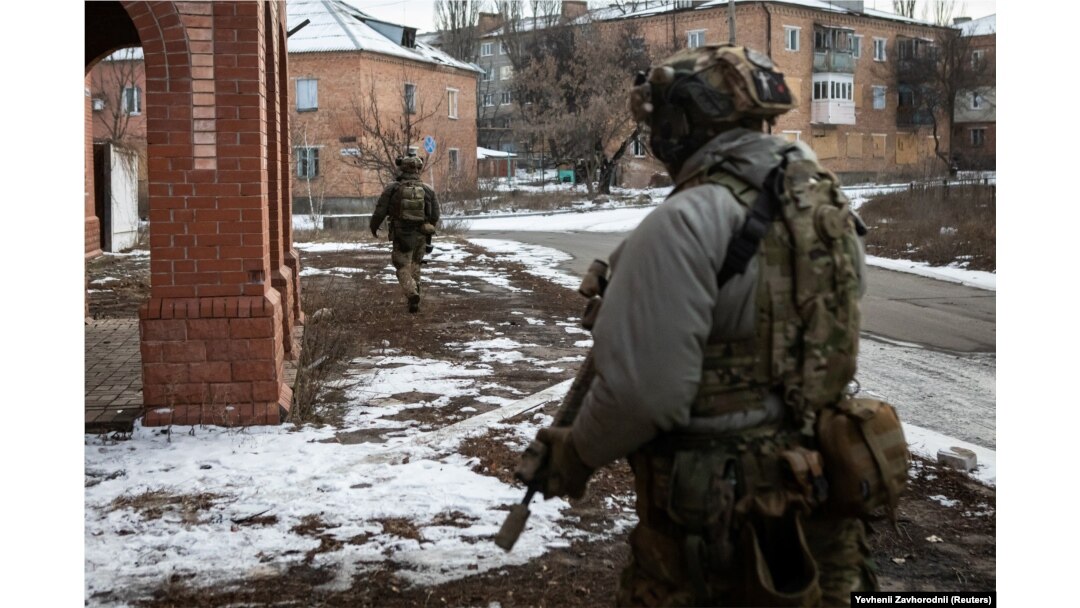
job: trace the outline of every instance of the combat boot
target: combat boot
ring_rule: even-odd
[[[408,310],[410,313],[414,313],[418,312],[421,298],[419,294],[414,294],[409,296],[408,301]]]

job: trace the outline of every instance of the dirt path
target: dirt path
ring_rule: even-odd
[[[349,362],[379,350],[454,361],[484,361],[493,371],[484,393],[489,398],[517,399],[571,377],[587,345],[575,323],[582,301],[573,291],[527,273],[525,267],[498,259],[462,241],[478,273],[468,274],[436,255],[424,269],[427,294],[420,314],[409,316],[383,250],[303,253],[305,311],[310,315],[323,308],[332,310],[341,330],[338,358],[327,366],[327,377],[340,379],[349,373]],[[623,462],[597,472],[588,496],[565,513],[568,529],[593,540],[578,540],[523,565],[496,569],[433,586],[409,586],[391,558],[353,578],[350,589],[327,591],[319,587],[334,578],[335,572],[303,562],[278,575],[198,589],[197,579],[164,581],[153,597],[135,602],[147,606],[219,606],[242,605],[307,606],[584,606],[611,604],[618,574],[627,557],[626,536],[633,504],[632,476]],[[913,468],[913,485],[901,502],[897,530],[878,523],[870,539],[884,590],[917,590],[982,591],[995,589],[996,492],[960,475],[921,461]],[[145,297],[146,258],[127,256],[89,265],[91,292],[91,315],[134,315],[140,294]],[[463,442],[459,452],[476,459],[475,471],[508,482],[521,446],[521,438],[499,431]],[[395,414],[394,423],[434,430],[496,407],[497,399],[460,398],[438,407],[409,408]],[[313,418],[330,424],[348,408],[343,391],[323,390],[315,403]],[[314,521],[298,532],[325,540],[316,552],[333,552],[341,545]],[[394,428],[338,435],[342,443],[384,441]],[[422,534],[410,521],[383,521],[384,532],[410,539]],[[390,398],[410,402],[430,402],[438,396],[402,393]],[[512,351],[489,347],[502,338],[514,342]],[[462,344],[485,342],[471,351]],[[450,525],[469,526],[467,517]],[[106,275],[123,280],[100,281]]]

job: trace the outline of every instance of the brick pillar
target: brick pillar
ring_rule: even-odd
[[[93,121],[91,87],[91,77],[88,72],[84,80],[85,105],[84,111],[84,255],[86,259],[96,257],[102,254],[100,238],[100,220],[96,215],[93,152]]]
[[[303,325],[305,317],[301,307],[301,288],[299,280],[300,265],[299,256],[294,246],[292,217],[293,213],[292,192],[291,133],[289,126],[290,109],[288,103],[289,80],[288,75],[288,58],[285,19],[281,19],[278,30],[277,47],[278,85],[277,89],[280,129],[280,149],[279,160],[280,190],[282,194],[282,238],[284,257],[284,262],[292,271],[294,306],[292,313],[297,323]],[[281,6],[282,13],[286,10]]]
[[[267,167],[267,121],[265,96],[264,5],[252,2],[124,2],[142,38],[146,63],[151,265],[151,299],[140,308],[145,424],[272,424],[281,422],[291,404],[291,390],[284,383],[283,301],[270,282],[269,181]]]
[[[266,64],[265,95],[267,122],[267,155],[271,274],[271,285],[279,292],[285,312],[282,317],[285,357],[292,359],[299,359],[299,349],[293,339],[293,330],[295,326],[294,305],[296,283],[293,276],[293,269],[285,264],[284,255],[285,241],[282,229],[287,221],[291,225],[291,216],[284,213],[288,208],[284,201],[290,194],[281,189],[280,136],[280,115],[288,110],[280,105],[282,100],[277,93],[279,80],[277,59],[279,40],[283,35],[281,17],[285,5],[279,2],[263,2],[268,14],[264,24],[265,39],[262,50]]]

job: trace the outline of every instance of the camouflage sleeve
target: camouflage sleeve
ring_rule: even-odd
[[[745,274],[734,277],[720,289],[716,277],[734,232],[740,227],[746,214],[731,195],[720,186],[702,186],[677,194],[647,216],[612,259],[612,275],[594,329],[593,353],[597,374],[571,430],[574,443],[586,465],[596,468],[634,451],[660,433],[687,426],[700,379],[705,345],[711,335],[739,338],[754,334],[754,301],[757,267],[753,259]]]
[[[432,224],[437,224],[441,216],[439,203],[436,194],[432,188],[424,183],[427,221]]]
[[[374,231],[378,229],[389,212],[389,208],[392,196],[398,186],[398,182],[393,182],[384,189],[377,202],[375,208],[371,217],[369,226],[370,230]]]

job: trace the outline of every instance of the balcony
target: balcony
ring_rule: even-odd
[[[813,124],[844,125],[851,125],[855,124],[855,109],[853,101],[830,99],[812,101],[811,110],[811,121]]]
[[[814,29],[814,44],[813,73],[833,73],[854,74],[855,62],[852,47],[854,39],[854,30],[845,28],[815,24]]]
[[[851,51],[828,50],[822,51],[815,49],[813,63],[813,71],[819,73],[854,73],[855,61]]]
[[[933,124],[933,117],[929,111],[906,106],[899,106],[897,109],[897,127],[929,126]]]

